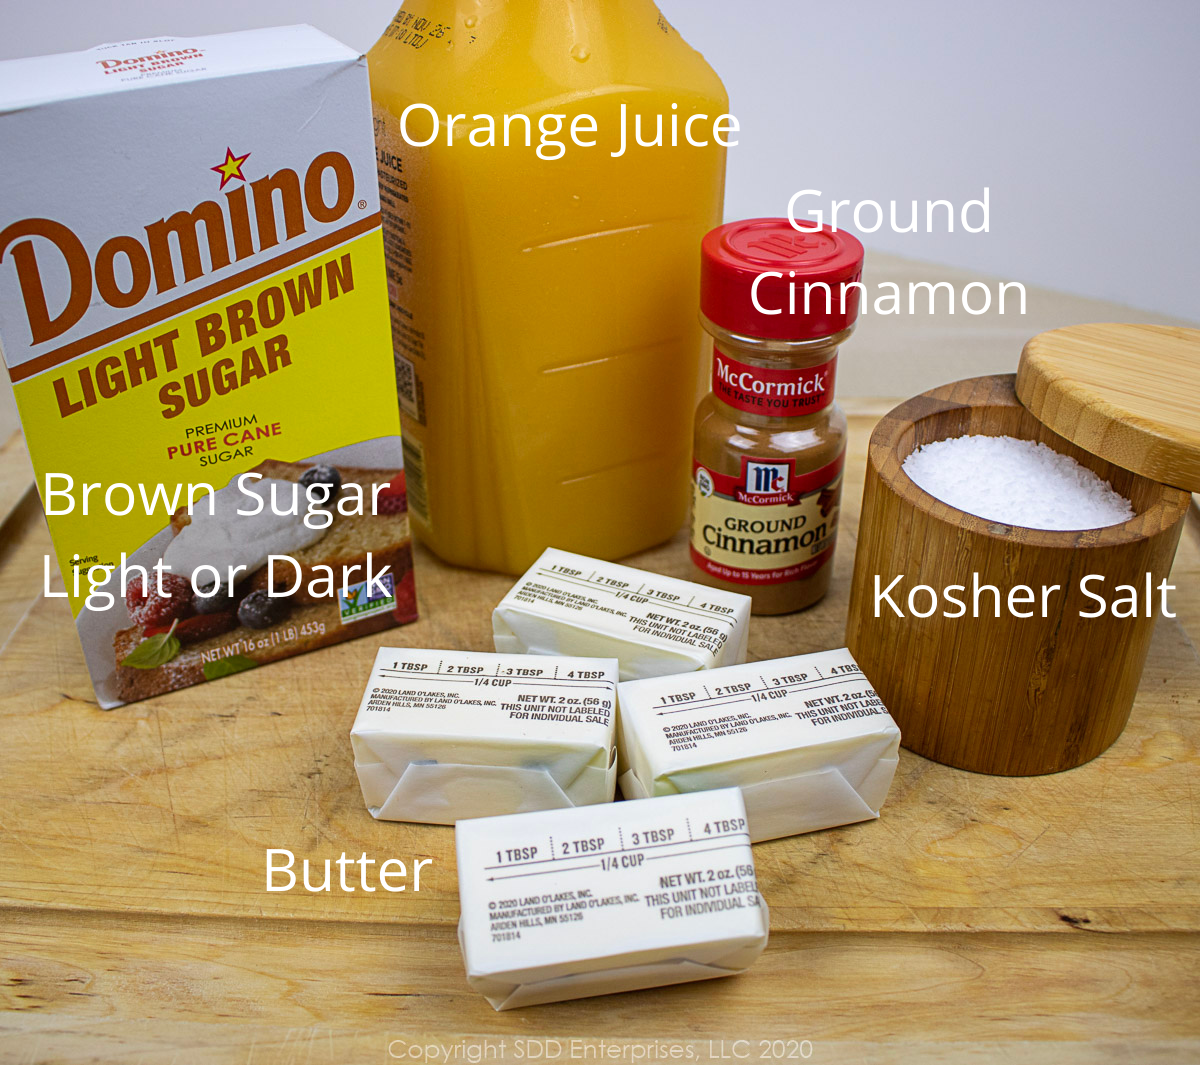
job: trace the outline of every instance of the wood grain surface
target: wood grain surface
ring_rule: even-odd
[[[511,584],[507,578],[452,569],[419,551],[418,593],[423,619],[413,626],[108,712],[96,708],[67,608],[40,596],[42,555],[51,548],[39,508],[22,495],[0,527],[0,1061],[387,1063],[414,1043],[490,1047],[491,1060],[519,1060],[516,1039],[559,1039],[568,1058],[571,1041],[626,1057],[653,1040],[659,1054],[678,1044],[691,1060],[734,1060],[732,1040],[749,1040],[750,1060],[787,1060],[788,1040],[811,1040],[813,1061],[1193,1061],[1200,1057],[1200,654],[1200,538],[1188,528],[1175,563],[1179,617],[1158,623],[1129,727],[1107,754],[1071,772],[1032,779],[988,777],[957,771],[906,752],[880,820],[755,846],[761,888],[771,908],[772,940],[762,960],[739,978],[496,1014],[466,986],[453,930],[458,916],[451,828],[374,822],[362,807],[347,736],[375,648],[389,640],[409,646],[490,648],[490,610]],[[758,660],[842,643],[871,413],[852,416],[844,518],[833,589],[825,603],[798,616],[754,619],[750,649]],[[430,857],[419,894],[265,892],[265,851],[286,846],[300,858]],[[632,561],[661,573],[687,574],[683,537]]]
[[[1191,501],[1189,493],[1141,477],[1093,455],[1052,432],[1021,405],[1013,389],[1014,375],[993,375],[948,384],[908,400],[880,419],[870,439],[860,534],[847,625],[847,644],[900,725],[905,747],[943,763],[976,772],[1028,775],[1061,771],[1085,763],[1108,748],[1121,733],[1134,702],[1159,608],[1158,593],[1133,616],[1084,617],[1098,608],[1080,586],[1088,574],[1104,577],[1089,589],[1115,602],[1122,587],[1144,597],[1148,573],[1154,589],[1167,577]],[[1079,461],[1131,502],[1135,516],[1121,524],[1079,531],[1035,530],[1003,524],[959,511],[919,488],[903,471],[903,462],[916,448],[949,438],[975,434],[1039,441]],[[956,617],[942,590],[956,585],[967,604],[976,585],[1000,590],[1028,588],[1022,618],[983,594],[979,614],[964,606],[965,616]],[[891,597],[902,616],[885,604],[877,611],[875,587],[890,587],[894,578],[900,578]],[[907,602],[907,595],[918,585],[937,590],[932,608],[928,591]]]
[[[1154,480],[1200,493],[1200,329],[1141,324],[1103,323],[1070,326],[1038,334],[1025,344],[1019,364],[1016,392],[1029,410],[1053,430],[1091,452]]]

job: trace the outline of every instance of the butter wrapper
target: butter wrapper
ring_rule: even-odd
[[[735,664],[745,661],[751,601],[750,597],[550,548],[546,550],[493,611],[494,646],[498,652],[550,655],[558,654],[617,658],[622,680],[662,676]]]
[[[450,824],[462,819],[613,801],[615,789],[615,661],[592,659],[531,659],[525,655],[380,648],[351,733],[356,768],[367,809],[378,819]]]
[[[846,648],[775,660],[750,663],[696,675],[649,679],[618,685],[620,784],[623,795],[630,799],[740,785],[745,800],[751,837],[754,842],[877,818],[898,764],[900,730]]]
[[[730,975],[748,968],[761,953],[768,939],[768,913],[757,887],[743,800],[736,788],[687,795],[458,822],[456,838],[460,903],[459,937],[469,984],[499,1010]]]

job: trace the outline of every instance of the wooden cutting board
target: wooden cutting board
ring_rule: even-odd
[[[347,738],[376,648],[383,644],[490,650],[490,612],[512,583],[508,577],[450,568],[422,551],[417,579],[422,620],[412,626],[111,711],[97,710],[68,612],[61,601],[37,599],[0,652],[0,775],[5,787],[0,843],[0,903],[119,911],[358,920],[421,920],[451,928],[458,919],[452,829],[372,820],[363,807]],[[774,929],[1061,930],[1070,918],[1104,930],[1200,928],[1200,886],[1188,857],[1200,851],[1200,659],[1178,620],[1160,621],[1129,728],[1107,755],[1068,773],[1019,781],[951,770],[905,752],[882,819],[837,830],[765,843],[755,848]],[[269,846],[321,861],[346,853],[435,859],[418,896],[388,899],[339,892],[323,896],[265,893],[265,851]],[[760,660],[842,645],[867,435],[856,430],[847,467],[846,503],[833,592],[818,608],[789,617],[753,619],[749,655]],[[686,577],[686,549],[680,540],[633,560],[651,570]],[[49,551],[40,520],[24,534]],[[1180,600],[1196,597],[1195,586],[1177,592]]]
[[[19,505],[3,526],[0,559],[0,1058],[17,1061],[387,1062],[391,1039],[504,1040],[512,1061],[516,1038],[551,1037],[623,1045],[654,1038],[688,1045],[703,1060],[734,1052],[728,1039],[747,1038],[757,1061],[761,1040],[814,1040],[815,1060],[978,1060],[1004,1052],[1030,1062],[1128,1060],[1131,1042],[1166,1061],[1200,1053],[1200,883],[1196,874],[1200,840],[1200,551],[1193,523],[1176,563],[1179,618],[1160,621],[1129,728],[1102,758],[1065,774],[1025,779],[984,777],[939,766],[906,751],[881,819],[756,846],[754,853],[773,928],[767,954],[748,973],[733,979],[498,1014],[466,986],[454,933],[458,913],[451,828],[374,821],[362,807],[347,737],[375,649],[383,643],[484,650],[490,647],[490,610],[511,584],[507,578],[452,569],[419,552],[418,593],[423,619],[413,626],[109,712],[97,709],[66,606],[40,597],[42,554],[51,547],[37,505]],[[825,603],[798,616],[754,619],[749,649],[758,659],[842,645],[870,416],[854,416],[834,588]],[[265,892],[265,849],[289,848],[300,858],[431,858],[419,894]],[[659,572],[686,575],[686,550],[681,538],[634,561]]]

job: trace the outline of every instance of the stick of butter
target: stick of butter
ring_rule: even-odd
[[[745,661],[751,597],[557,550],[548,548],[493,611],[494,644],[497,652],[614,657],[619,661],[621,680],[660,676],[730,665]]]
[[[757,887],[743,800],[736,788],[689,795],[459,822],[455,829],[461,913],[458,932],[469,982],[498,1010],[724,976],[744,970],[758,958],[768,939],[768,913]]]
[[[739,785],[744,795],[752,840],[758,841],[877,818],[897,767],[900,730],[846,648],[741,665],[695,675],[657,678],[618,685],[620,785],[626,799]]]
[[[459,819],[613,801],[615,786],[615,687],[618,665],[611,659],[532,659],[525,655],[380,648],[351,733],[355,764],[366,805],[375,818],[449,824]]]

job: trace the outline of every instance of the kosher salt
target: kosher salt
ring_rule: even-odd
[[[1027,528],[1049,530],[1084,530],[1122,523],[1135,515],[1130,503],[1106,482],[1072,458],[1044,444],[1005,436],[971,435],[926,444],[913,451],[903,462],[904,472],[922,489],[952,507],[991,521]]]

